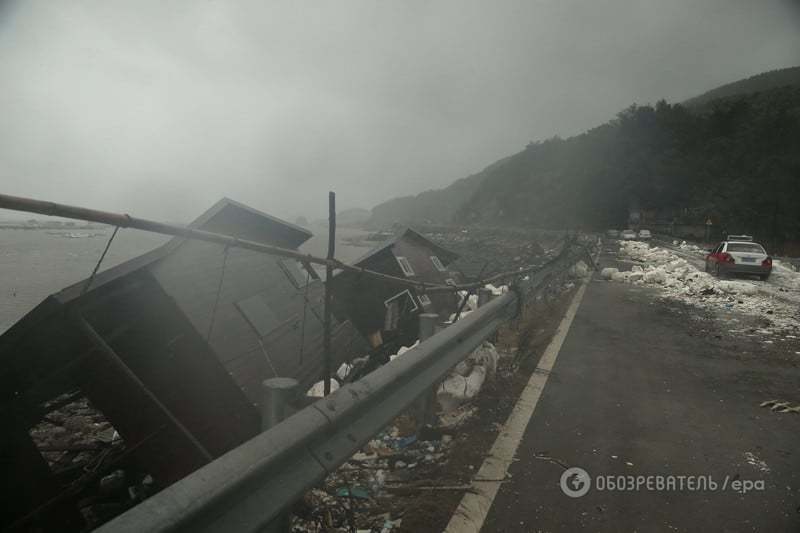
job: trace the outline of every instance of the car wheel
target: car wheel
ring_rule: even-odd
[[[719,264],[717,263],[715,266],[715,268],[714,273],[716,277],[720,278],[722,275]]]
[[[771,274],[765,274],[763,275],[759,275],[760,280],[762,281],[766,281],[769,279],[770,275]]]

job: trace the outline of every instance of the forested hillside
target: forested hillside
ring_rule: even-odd
[[[486,177],[492,175],[493,170],[503,164],[507,160],[503,159],[494,163],[479,173],[458,180],[446,188],[426,191],[414,196],[399,197],[383,203],[373,208],[370,225],[376,227],[386,227],[395,223],[406,224],[413,222],[440,223],[451,223],[459,207],[469,200]]]
[[[686,107],[697,107],[702,106],[716,99],[770,90],[791,85],[800,85],[800,67],[790,67],[766,72],[741,80],[721,86],[683,102]]]
[[[728,226],[757,231],[790,231],[796,235],[800,208],[800,88],[788,87],[745,96],[736,96],[716,101],[706,113],[693,113],[683,106],[660,102],[655,106],[634,106],[620,113],[616,119],[584,134],[565,140],[554,140],[532,144],[497,169],[459,210],[455,218],[462,222],[494,221],[550,227],[560,227],[621,225],[626,221],[630,204],[655,210],[669,217],[703,217],[712,214]]]
[[[549,228],[623,226],[627,220],[629,207],[636,205],[658,215],[663,220],[691,223],[702,222],[709,215],[730,230],[752,232],[776,242],[800,237],[800,84],[694,102],[691,106],[661,102],[653,106],[633,106],[620,113],[614,120],[578,136],[528,144],[525,150],[498,162],[472,178],[476,187],[467,200],[460,200],[451,221],[467,223],[526,225]],[[413,211],[419,220],[429,218],[422,203],[419,211]],[[755,77],[740,83],[751,88],[751,80],[758,79],[762,87],[768,85],[763,78]],[[451,198],[441,198],[438,206],[455,204]],[[436,192],[444,197],[449,189]]]

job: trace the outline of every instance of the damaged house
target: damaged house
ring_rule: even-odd
[[[418,315],[422,313],[437,313],[442,321],[447,320],[456,310],[458,298],[453,292],[438,292],[427,294],[416,288],[398,285],[392,282],[344,270],[335,276],[333,284],[335,302],[334,309],[340,319],[348,317],[369,342],[373,350],[386,343],[407,344],[413,343],[418,337]],[[460,283],[460,274],[448,268],[458,258],[456,254],[438,245],[412,229],[405,229],[392,238],[380,244],[355,262],[355,266],[382,273],[411,280],[441,285]]]
[[[318,380],[322,371],[324,285],[309,265],[248,250],[175,237],[157,249],[97,274],[87,289],[85,280],[50,296],[0,337],[0,412],[4,425],[0,440],[3,475],[4,510],[0,522],[3,528],[13,523],[22,530],[78,531],[94,524],[86,517],[94,508],[98,523],[106,518],[101,509],[113,515],[134,503],[126,495],[109,503],[98,489],[109,472],[122,472],[123,485],[134,485],[144,476],[156,492],[260,432],[261,381],[274,376],[295,377],[304,388]],[[294,249],[311,237],[309,231],[225,198],[192,223],[190,227]],[[348,319],[341,317],[332,326],[334,365],[364,354],[368,347]],[[98,444],[92,456],[76,454],[77,434],[94,426],[109,426],[117,446]],[[57,410],[80,399],[83,403],[82,417],[54,415]],[[37,436],[60,435],[44,443]]]

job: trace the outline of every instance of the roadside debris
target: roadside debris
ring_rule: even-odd
[[[791,413],[800,414],[800,404],[793,406],[789,402],[776,399],[761,402],[760,407],[769,407],[772,411],[780,413]]]
[[[402,525],[403,511],[395,509],[395,500],[399,495],[423,492],[470,490],[470,486],[456,480],[441,479],[441,470],[446,463],[459,427],[477,413],[477,407],[472,404],[485,383],[497,374],[500,355],[494,344],[484,342],[452,371],[437,389],[436,396],[439,407],[435,425],[421,427],[410,413],[396,417],[393,423],[354,454],[347,463],[328,476],[321,486],[308,492],[294,510],[292,517],[292,531],[298,533],[337,532],[373,532],[390,533]],[[412,347],[403,347],[392,357],[400,357]],[[312,388],[309,395],[316,391]]]
[[[759,458],[753,453],[749,451],[744,453],[746,462],[752,466],[756,468],[763,473],[767,473],[771,472],[771,470],[767,463]]]
[[[732,329],[731,333],[757,334],[784,339],[794,339],[800,332],[800,326],[795,307],[760,290],[760,285],[753,281],[719,279],[698,269],[688,261],[663,248],[653,247],[643,242],[629,241],[620,243],[620,254],[624,259],[634,262],[630,271],[621,272],[614,268],[603,269],[600,276],[611,281],[653,286],[660,289],[664,298],[671,299],[695,306],[707,308],[735,320],[729,313],[736,312],[748,315],[758,324],[758,328],[746,327]]]
[[[451,373],[441,384],[437,390],[436,397],[441,410],[446,413],[452,411],[478,394],[485,380],[494,376],[499,356],[495,347],[490,342],[485,342],[463,361],[457,365]]]

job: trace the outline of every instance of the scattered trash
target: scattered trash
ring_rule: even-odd
[[[101,494],[108,495],[123,490],[126,486],[125,484],[126,478],[124,470],[115,470],[115,471],[101,478],[99,482],[99,490]]]
[[[368,490],[362,487],[342,487],[336,491],[336,495],[340,497],[349,497],[361,499],[369,499],[370,496]]]
[[[748,451],[744,453],[745,458],[747,463],[755,467],[759,470],[764,473],[769,473],[771,470],[766,462],[757,457],[754,453]]]
[[[619,269],[611,267],[607,267],[602,269],[601,273],[601,277],[604,279],[611,280],[614,276],[614,275],[619,273]]]
[[[495,347],[490,342],[485,342],[456,367],[437,389],[436,398],[441,410],[446,413],[454,410],[459,406],[475,397],[479,392],[485,380],[494,376],[499,356]]]
[[[580,261],[571,267],[570,272],[570,276],[577,278],[585,278],[590,274],[590,270],[584,261]]]
[[[800,414],[800,404],[793,406],[788,402],[776,399],[765,401],[760,404],[762,408],[766,407],[770,407],[772,411],[780,413],[791,413]]]
[[[321,398],[324,397],[324,381],[317,381],[313,386],[309,388],[306,394],[309,397]],[[330,388],[331,392],[338,390],[340,386],[337,380],[332,378]]]

